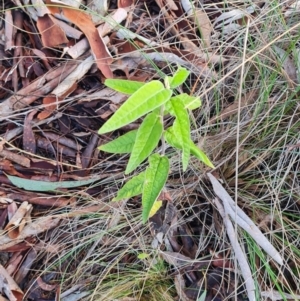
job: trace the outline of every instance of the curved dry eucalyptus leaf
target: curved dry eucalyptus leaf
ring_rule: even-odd
[[[226,214],[230,215],[232,219],[250,235],[256,242],[260,246],[264,249],[266,253],[270,255],[271,258],[281,265],[283,264],[283,260],[279,253],[275,248],[263,234],[260,230],[254,223],[235,203],[227,192],[214,176],[210,173],[207,173],[208,176],[213,186],[213,189],[216,195],[222,200]]]
[[[68,181],[56,182],[41,181],[26,179],[8,175],[6,175],[13,185],[17,186],[18,188],[22,188],[26,190],[33,191],[53,191],[59,188],[73,188],[91,184],[99,180],[99,178],[91,178],[87,180]]]
[[[243,252],[241,247],[235,234],[235,231],[231,221],[230,220],[228,215],[222,206],[218,199],[214,200],[219,212],[223,218],[227,233],[236,257],[241,269],[241,272],[245,281],[245,283],[249,300],[250,301],[256,301],[255,292],[255,284],[252,275],[252,273],[245,255]]]

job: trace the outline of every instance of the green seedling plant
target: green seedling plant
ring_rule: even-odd
[[[181,152],[182,170],[186,171],[189,163],[190,155],[192,154],[209,167],[215,168],[204,152],[199,149],[192,141],[189,116],[189,111],[201,107],[201,100],[197,97],[191,96],[184,93],[175,95],[176,89],[185,82],[190,73],[186,68],[178,67],[178,69],[172,77],[166,76],[164,80],[164,84],[157,80],[146,83],[126,80],[114,79],[106,79],[105,85],[119,92],[130,95],[124,103],[104,125],[99,130],[99,134],[111,132],[129,124],[143,117],[143,121],[138,129],[130,131],[114,140],[99,147],[101,151],[117,154],[130,154],[127,166],[125,172],[126,175],[132,172],[144,161],[148,158],[149,165],[146,170],[131,178],[118,192],[113,201],[118,201],[136,196],[142,194],[142,219],[144,224],[161,206],[161,201],[158,199],[167,181],[170,167],[169,158],[165,155],[166,143]],[[170,115],[174,117],[174,121],[172,125],[164,129],[164,118]],[[153,153],[158,146],[161,141],[160,152]]]

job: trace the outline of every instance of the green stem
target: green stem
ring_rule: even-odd
[[[166,149],[164,136],[162,133],[161,141],[162,145],[161,143],[161,150],[162,148],[161,154],[164,155],[165,153],[165,147]],[[160,116],[162,124],[164,125],[164,106],[163,104],[160,108]]]

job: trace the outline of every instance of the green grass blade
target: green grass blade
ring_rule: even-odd
[[[149,156],[149,166],[146,170],[145,178],[145,182],[143,187],[142,204],[143,208],[142,215],[143,223],[146,223],[149,217],[151,210],[153,206],[164,186],[166,182],[168,177],[169,167],[169,159],[165,156],[161,156],[157,154]]]
[[[131,172],[150,155],[157,145],[161,137],[163,130],[163,125],[158,111],[156,110],[149,114],[144,120],[138,130],[135,141],[129,161],[126,169],[125,174],[127,174]]]
[[[133,94],[128,99],[115,113],[99,130],[99,134],[101,134],[115,130],[121,127],[131,123],[137,119],[150,112],[156,108],[160,106],[169,100],[173,91],[165,89],[162,83],[158,81],[153,81],[146,84]]]
[[[132,130],[121,136],[112,141],[98,147],[99,150],[104,151],[109,153],[120,154],[131,153],[134,144],[136,139],[136,137],[138,130]]]
[[[125,94],[129,94],[130,95],[134,93],[139,89],[145,85],[145,83],[136,81],[123,80],[119,79],[106,79],[104,83],[106,86],[114,90]]]
[[[142,194],[145,177],[145,172],[142,172],[138,175],[133,177],[119,190],[117,196],[111,201],[118,201],[124,199],[126,199]]]
[[[184,172],[187,168],[188,164],[190,155],[190,124],[188,112],[185,110],[183,102],[179,99],[171,99],[171,102],[176,119],[173,126],[175,132],[177,133],[179,141],[181,141],[182,149],[182,158],[183,170]]]

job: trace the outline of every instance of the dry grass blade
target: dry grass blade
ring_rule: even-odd
[[[218,210],[222,217],[226,228],[227,233],[236,257],[239,264],[241,268],[241,272],[245,281],[245,283],[249,300],[250,301],[256,301],[255,290],[255,286],[251,271],[246,257],[242,250],[242,249],[235,234],[234,228],[228,214],[226,212],[221,204],[218,199],[214,199],[214,203],[215,203],[218,209]]]
[[[281,265],[283,265],[283,260],[278,252],[262,233],[259,229],[247,215],[238,207],[224,188],[212,174],[208,173],[208,176],[213,186],[214,191],[217,196],[222,200],[225,212],[241,227],[251,235],[251,236],[271,257],[273,259]]]

